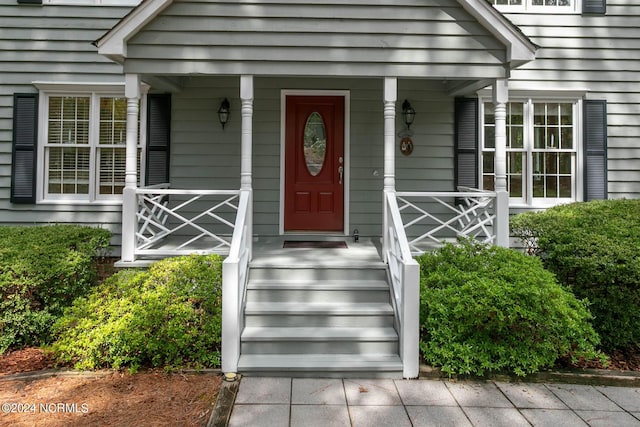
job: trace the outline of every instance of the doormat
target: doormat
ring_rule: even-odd
[[[284,248],[324,248],[347,248],[346,242],[342,241],[285,241],[283,247]]]

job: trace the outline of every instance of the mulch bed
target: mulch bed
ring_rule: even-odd
[[[116,371],[80,372],[68,376],[64,370],[54,375],[45,370],[55,367],[52,356],[37,348],[28,348],[10,352],[0,356],[0,403],[2,407],[0,414],[0,425],[25,426],[181,426],[205,426],[211,415],[221,384],[221,376],[216,374],[180,373],[168,374],[159,370],[144,371],[134,374]],[[32,371],[33,375],[19,374]]]

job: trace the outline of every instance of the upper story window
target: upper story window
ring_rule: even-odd
[[[143,0],[42,0],[42,4],[47,5],[79,5],[84,6],[88,5],[107,6],[136,6]]]
[[[551,13],[555,14],[562,13],[581,13],[581,0],[487,0],[499,10],[506,13]]]
[[[519,101],[513,100],[507,104],[507,183],[510,196],[510,204],[514,206],[546,207],[561,203],[579,200],[579,188],[582,168],[579,161],[580,133],[578,123],[580,123],[580,101],[556,101],[529,99]],[[495,132],[494,105],[485,101],[481,106],[482,129],[481,130],[482,152],[480,169],[482,173],[482,188],[490,190],[494,190]]]
[[[38,177],[39,199],[47,201],[81,201],[86,202],[120,200],[125,183],[126,133],[126,121],[127,101],[122,93],[96,92],[70,92],[41,92],[39,151],[40,164]],[[141,177],[141,152],[144,135],[138,121],[139,134],[138,147],[138,177]],[[145,102],[141,102],[140,113]]]

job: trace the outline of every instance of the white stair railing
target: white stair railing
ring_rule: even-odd
[[[496,219],[495,207],[496,193],[463,187],[457,192],[398,192],[397,197],[399,204],[399,210],[403,219],[405,233],[408,237],[408,243],[412,254],[419,255],[430,249],[440,246],[449,241],[454,241],[460,237],[466,237],[490,244],[494,244],[496,240],[494,223]]]
[[[385,195],[385,205],[387,224],[384,237],[386,250],[385,259],[388,263],[395,311],[400,344],[400,355],[403,365],[403,378],[417,378],[419,373],[419,287],[420,273],[418,263],[412,258],[396,199],[395,193],[388,191]]]
[[[138,209],[136,213],[137,223],[135,251],[136,256],[165,256],[186,255],[192,253],[216,253],[227,254],[231,245],[231,236],[235,227],[234,219],[238,210],[239,190],[198,190],[170,189],[168,183],[154,186],[136,189]]]
[[[228,257],[223,261],[222,280],[222,352],[221,359],[223,372],[228,373],[237,372],[238,363],[240,355],[240,336],[244,326],[243,308],[250,261],[252,254],[252,222],[251,201],[252,195],[251,190],[240,190],[238,210],[235,228]]]

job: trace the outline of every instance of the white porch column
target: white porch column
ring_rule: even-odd
[[[242,116],[241,131],[241,189],[252,189],[252,128],[253,106],[253,75],[242,75],[240,79],[241,118]]]
[[[122,229],[121,257],[123,262],[131,262],[135,261],[135,235],[137,223],[136,219],[137,199],[136,201],[137,173],[137,154],[138,132],[139,102],[141,95],[139,75],[133,74],[125,74],[125,95],[127,99],[126,136],[125,187],[123,191]]]
[[[383,187],[384,191],[383,204],[383,256],[385,263],[389,245],[389,235],[388,237],[389,221],[386,206],[386,192],[395,192],[395,124],[397,93],[397,78],[393,77],[385,77],[384,82],[383,96],[384,110],[383,109],[384,123],[384,178]]]
[[[241,119],[241,190],[252,191],[252,137],[253,133],[252,126],[253,111],[254,89],[254,82],[253,75],[242,75],[240,78]],[[250,197],[248,217],[247,225],[249,253],[250,260],[252,256],[253,226],[253,207],[252,205],[254,198]]]
[[[497,195],[496,204],[496,243],[498,246],[509,247],[509,194],[507,190],[507,163],[506,146],[507,142],[506,121],[506,105],[508,101],[508,81],[505,79],[501,80],[496,80],[493,86],[493,99],[495,114],[495,190]]]
[[[395,191],[395,123],[396,109],[395,105],[397,100],[397,78],[386,77],[384,81],[384,191]]]

